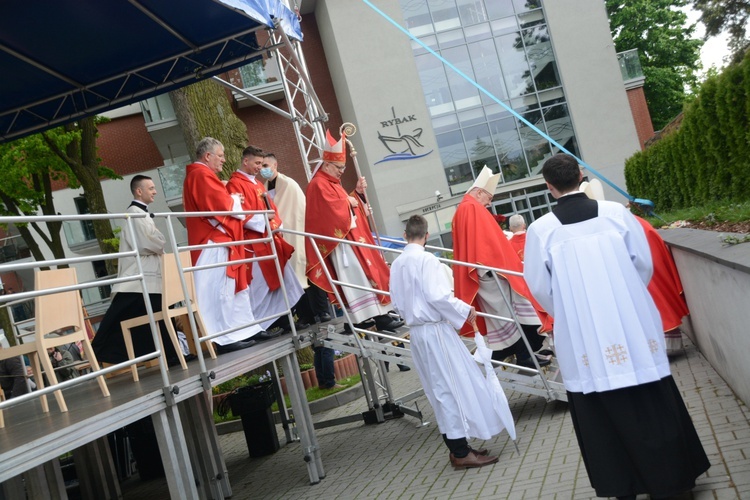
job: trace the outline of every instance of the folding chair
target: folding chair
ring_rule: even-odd
[[[181,350],[172,318],[188,314],[187,303],[183,290],[175,254],[167,252],[162,259],[162,311],[154,313],[154,320],[159,328],[158,321],[164,320],[168,333],[182,368],[187,370],[187,364]],[[199,336],[207,336],[208,332],[204,323],[197,303],[193,273],[184,273],[191,305],[199,332]],[[129,359],[134,359],[135,355],[133,346],[131,329],[149,323],[148,315],[137,317],[120,322]],[[183,268],[192,266],[189,252],[180,252],[179,256],[181,265]],[[213,360],[217,357],[212,342],[207,342],[203,344]],[[131,365],[131,371],[135,382],[139,380],[136,365]],[[169,308],[179,303],[183,303],[181,307]],[[162,338],[159,334],[159,341],[163,352]]]
[[[80,293],[76,290],[39,296],[35,297],[36,325],[35,343],[37,347],[37,353],[45,374],[50,385],[56,385],[58,381],[47,352],[47,348],[52,348],[72,342],[80,341],[86,356],[93,370],[98,371],[100,367],[90,343],[83,314],[83,307]],[[75,268],[40,271],[35,272],[35,291],[44,290],[78,284]],[[53,392],[62,412],[66,412],[67,408],[61,390]],[[109,397],[109,393],[104,376],[100,375],[97,380],[103,395]],[[36,386],[43,388],[44,381],[40,376]]]
[[[27,343],[21,344],[7,348],[0,348],[0,360],[2,360],[25,355],[29,357],[31,363],[32,371],[35,380],[42,380],[42,373],[37,352],[36,342],[32,341]],[[49,407],[46,395],[40,397],[43,411],[49,413]],[[0,428],[4,428],[4,422],[3,411],[0,409]],[[5,401],[4,391],[0,388],[0,401]]]

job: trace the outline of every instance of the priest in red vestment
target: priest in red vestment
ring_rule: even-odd
[[[673,354],[682,349],[682,341],[680,327],[683,319],[689,312],[679,274],[670,251],[656,229],[648,222],[640,217],[634,216],[643,228],[650,248],[653,265],[653,274],[647,288],[656,305],[661,317],[666,344],[667,354]],[[604,192],[599,179],[594,179],[590,182],[583,182],[579,188],[591,199],[604,200]]]
[[[452,220],[453,247],[455,260],[497,268],[523,274],[522,262],[488,209],[499,179],[499,174],[492,175],[491,170],[485,166],[473,185],[465,195]],[[544,338],[540,333],[551,330],[551,319],[533,298],[522,276],[509,273],[498,273],[500,288],[492,272],[464,266],[453,266],[455,296],[482,312],[508,318],[512,316],[503,296],[509,300],[533,351],[541,350]],[[486,336],[489,347],[494,350],[493,359],[502,360],[514,354],[518,365],[534,367],[531,357],[514,322],[478,317],[477,322],[480,332]],[[468,337],[474,334],[470,325],[464,325],[460,333]],[[538,359],[540,366],[549,364],[548,360]]]
[[[306,192],[307,202],[305,220],[306,231],[340,240],[345,240],[375,245],[367,219],[369,207],[365,206],[364,193],[366,182],[364,177],[360,178],[353,192],[347,193],[341,185],[340,179],[346,167],[345,135],[337,143],[327,131],[327,143],[324,150],[322,163],[316,170]],[[310,237],[305,242],[307,262],[307,276],[311,282],[328,293],[330,300],[334,300],[332,285],[328,282],[322,266],[326,266],[333,279],[385,291],[389,289],[390,271],[381,253],[373,249],[325,240],[314,241],[324,261],[319,260]],[[354,322],[359,324],[371,318],[375,319],[377,329],[392,330],[403,323],[392,320],[387,314],[391,308],[389,296],[342,286],[339,291]]]
[[[513,233],[509,240],[511,246],[515,250],[521,261],[524,261],[524,248],[526,240],[526,222],[522,215],[518,214],[514,214],[509,219],[509,230]]]
[[[244,255],[240,246],[208,248],[191,252],[193,264],[197,266],[218,263],[230,263],[226,266],[194,271],[198,306],[210,335],[251,323],[256,321],[249,306],[249,290],[243,264],[232,264],[232,262],[243,259]],[[218,175],[225,161],[223,145],[216,139],[208,137],[198,142],[196,154],[197,161],[187,166],[183,189],[183,204],[186,212],[242,211],[240,194],[230,195]],[[242,241],[245,215],[221,215],[215,216],[188,217],[186,223],[189,245]],[[250,338],[262,332],[260,325],[252,325],[213,339],[219,353],[250,347],[256,342]]]
[[[243,150],[240,169],[232,173],[226,187],[229,192],[241,194],[243,198],[242,209],[246,211],[273,210],[273,214],[269,215],[269,224],[272,231],[279,229],[283,224],[275,205],[268,194],[264,183],[256,177],[259,173],[264,161],[264,153],[260,148],[249,146]],[[258,319],[278,314],[287,309],[284,293],[275,260],[256,261],[247,266],[247,277],[250,288],[250,304],[254,314]],[[286,241],[280,233],[272,233],[280,270],[282,271],[284,288],[291,307],[296,303],[304,292],[290,263],[290,258],[295,249]],[[266,218],[261,214],[255,214],[244,222],[244,240],[256,240],[267,237]],[[245,246],[245,257],[249,258],[273,255],[274,250],[270,242],[257,241]],[[283,333],[283,328],[278,326],[267,331],[269,338]],[[262,328],[268,329],[278,318],[272,318],[261,323]]]

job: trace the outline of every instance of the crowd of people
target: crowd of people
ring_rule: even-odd
[[[352,192],[342,188],[341,179],[346,167],[346,136],[337,140],[327,133],[323,155],[304,193],[296,181],[278,171],[277,157],[251,145],[244,149],[240,167],[225,184],[218,176],[225,162],[223,144],[209,137],[198,142],[195,162],[187,166],[183,195],[185,211],[202,213],[187,220],[189,245],[254,241],[240,245],[211,247],[192,252],[193,265],[226,264],[195,272],[197,300],[209,334],[229,331],[213,340],[218,353],[241,350],[292,329],[285,311],[291,307],[297,329],[331,320],[331,305],[340,299],[355,327],[394,332],[406,322],[410,330],[413,360],[449,452],[450,463],[457,468],[486,466],[499,460],[485,449],[472,449],[467,439],[487,439],[506,428],[502,421],[503,405],[482,382],[484,376],[459,337],[481,334],[481,348],[492,350],[492,359],[531,369],[549,364],[551,355],[556,356],[567,392],[571,415],[589,478],[598,495],[630,499],[643,492],[661,498],[691,489],[696,478],[710,466],[670,373],[665,336],[675,338],[675,330],[687,312],[676,271],[657,233],[619,204],[588,198],[578,162],[569,155],[552,156],[541,171],[558,206],[526,228],[526,221],[519,213],[511,216],[505,233],[489,209],[500,177],[485,166],[458,206],[452,222],[454,259],[474,266],[452,266],[452,281],[443,264],[424,249],[428,236],[427,220],[417,215],[408,220],[405,232],[406,248],[390,267],[379,250],[341,242],[375,244],[368,218],[371,214],[365,177],[359,177]],[[145,313],[142,294],[121,284],[92,344],[102,362],[124,361],[119,321]],[[159,261],[166,242],[149,217],[135,219],[153,311],[159,309]],[[130,184],[134,199],[128,211],[146,212],[155,195],[153,180],[137,175]],[[321,387],[335,387],[332,350],[321,347],[315,349],[315,365]],[[136,355],[154,348],[150,335],[136,335]],[[276,231],[287,228],[324,237],[310,238]],[[136,271],[124,258],[118,273],[124,277]],[[265,215],[220,214],[221,212],[266,211]],[[329,278],[358,286],[334,288]],[[247,263],[246,259],[274,255],[278,258]],[[123,234],[121,249],[129,249],[130,235]],[[373,292],[369,288],[390,291],[390,296]],[[662,463],[674,464],[666,475]],[[163,342],[168,357],[170,342]]]

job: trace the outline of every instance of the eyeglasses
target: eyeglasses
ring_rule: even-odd
[[[331,163],[329,164],[331,165],[337,169],[338,171],[343,172],[344,172],[347,167],[346,166],[346,165],[341,166]]]

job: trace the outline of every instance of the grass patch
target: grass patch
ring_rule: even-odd
[[[705,205],[673,210],[668,212],[661,213],[657,211],[657,215],[663,220],[653,217],[646,217],[648,221],[657,227],[663,226],[664,222],[670,224],[673,222],[682,220],[700,222],[709,226],[727,222],[732,223],[741,222],[750,220],[750,202],[735,203],[725,202],[713,202]]]
[[[315,387],[305,390],[307,402],[311,402],[323,398],[342,391],[359,383],[361,379],[359,374],[349,377],[337,381],[337,384],[344,386],[343,388],[338,388],[322,389],[318,387]],[[239,419],[239,416],[234,416],[230,410],[225,417],[219,416],[215,407],[214,409],[214,423],[220,423]],[[289,395],[285,395],[284,397],[287,408],[291,408],[291,404]],[[274,411],[278,411],[278,402],[274,402],[271,408]]]

